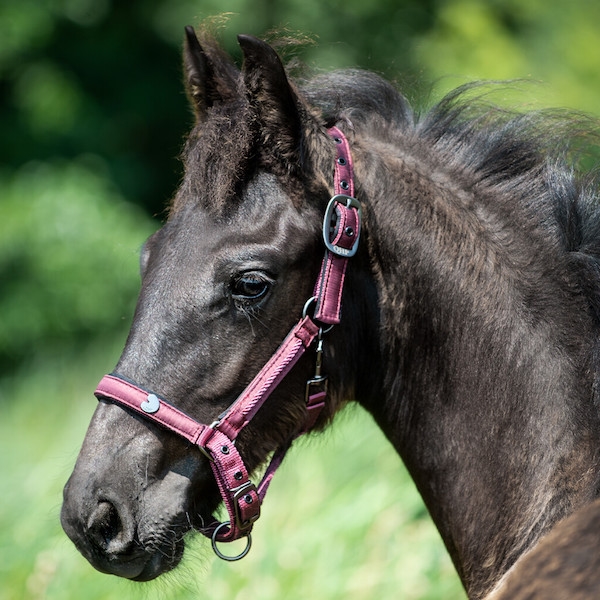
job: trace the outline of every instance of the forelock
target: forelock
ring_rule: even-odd
[[[187,140],[182,153],[184,172],[182,183],[173,200],[170,213],[174,213],[185,207],[198,206],[216,215],[222,214],[224,210],[235,198],[254,172],[254,149],[256,142],[251,111],[244,97],[240,97],[222,105],[212,107],[206,120],[194,127]]]

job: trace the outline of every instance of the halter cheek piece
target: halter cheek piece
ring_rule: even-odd
[[[361,206],[354,196],[353,167],[348,141],[340,130],[334,127],[327,131],[336,144],[337,152],[334,181],[335,194],[328,204],[323,223],[323,237],[326,249],[320,273],[313,296],[306,302],[301,320],[292,329],[275,353],[233,404],[210,425],[200,424],[153,391],[145,390],[123,376],[114,373],[104,376],[94,393],[98,398],[109,400],[126,407],[182,437],[194,445],[208,458],[230,520],[221,522],[215,518],[199,531],[212,540],[212,546],[216,554],[224,560],[238,560],[247,554],[251,545],[251,532],[254,522],[260,517],[260,506],[274,473],[280,465],[291,442],[276,451],[259,485],[255,486],[251,481],[243,461],[235,446],[235,439],[257,412],[271,393],[311,345],[317,341],[315,375],[306,384],[306,401],[307,417],[297,436],[311,430],[325,404],[327,389],[327,378],[321,374],[323,346],[323,326],[330,328],[340,322],[341,301],[347,261],[356,253],[360,236]],[[237,556],[223,555],[216,542],[230,542],[243,537],[247,538],[246,548]],[[307,314],[314,303],[313,316]]]

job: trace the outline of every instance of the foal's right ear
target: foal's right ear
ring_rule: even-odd
[[[209,108],[232,99],[236,96],[239,71],[216,46],[204,49],[201,45],[192,26],[186,26],[183,58],[186,90],[195,112],[197,122],[203,121]]]

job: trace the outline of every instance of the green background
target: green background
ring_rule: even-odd
[[[394,80],[417,106],[425,107],[451,88],[474,79],[519,79],[495,97],[521,109],[561,106],[597,113],[600,90],[600,3],[596,0],[351,0],[328,2],[321,0],[145,0],[125,2],[106,0],[0,0],[0,429],[0,600],[150,598],[268,599],[465,598],[441,541],[401,463],[366,414],[355,408],[344,412],[330,431],[297,444],[271,488],[249,557],[232,566],[213,559],[204,539],[193,539],[181,569],[155,582],[139,585],[94,572],[64,536],[58,522],[62,487],[71,470],[95,403],[92,392],[98,379],[114,365],[125,338],[138,289],[138,251],[145,238],[160,225],[164,207],[180,178],[177,154],[191,118],[181,86],[180,51],[183,27],[222,13],[222,43],[239,59],[234,37],[241,32],[262,36],[277,30],[306,40],[292,53],[315,71],[351,66],[373,69]]]

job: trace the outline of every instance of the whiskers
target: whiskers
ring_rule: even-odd
[[[252,335],[253,336],[255,335],[255,331],[254,326],[256,322],[261,326],[267,331],[269,330],[269,325],[260,319],[261,311],[262,313],[260,306],[244,305],[246,306],[241,307],[241,311],[244,316],[247,320],[250,326]]]

